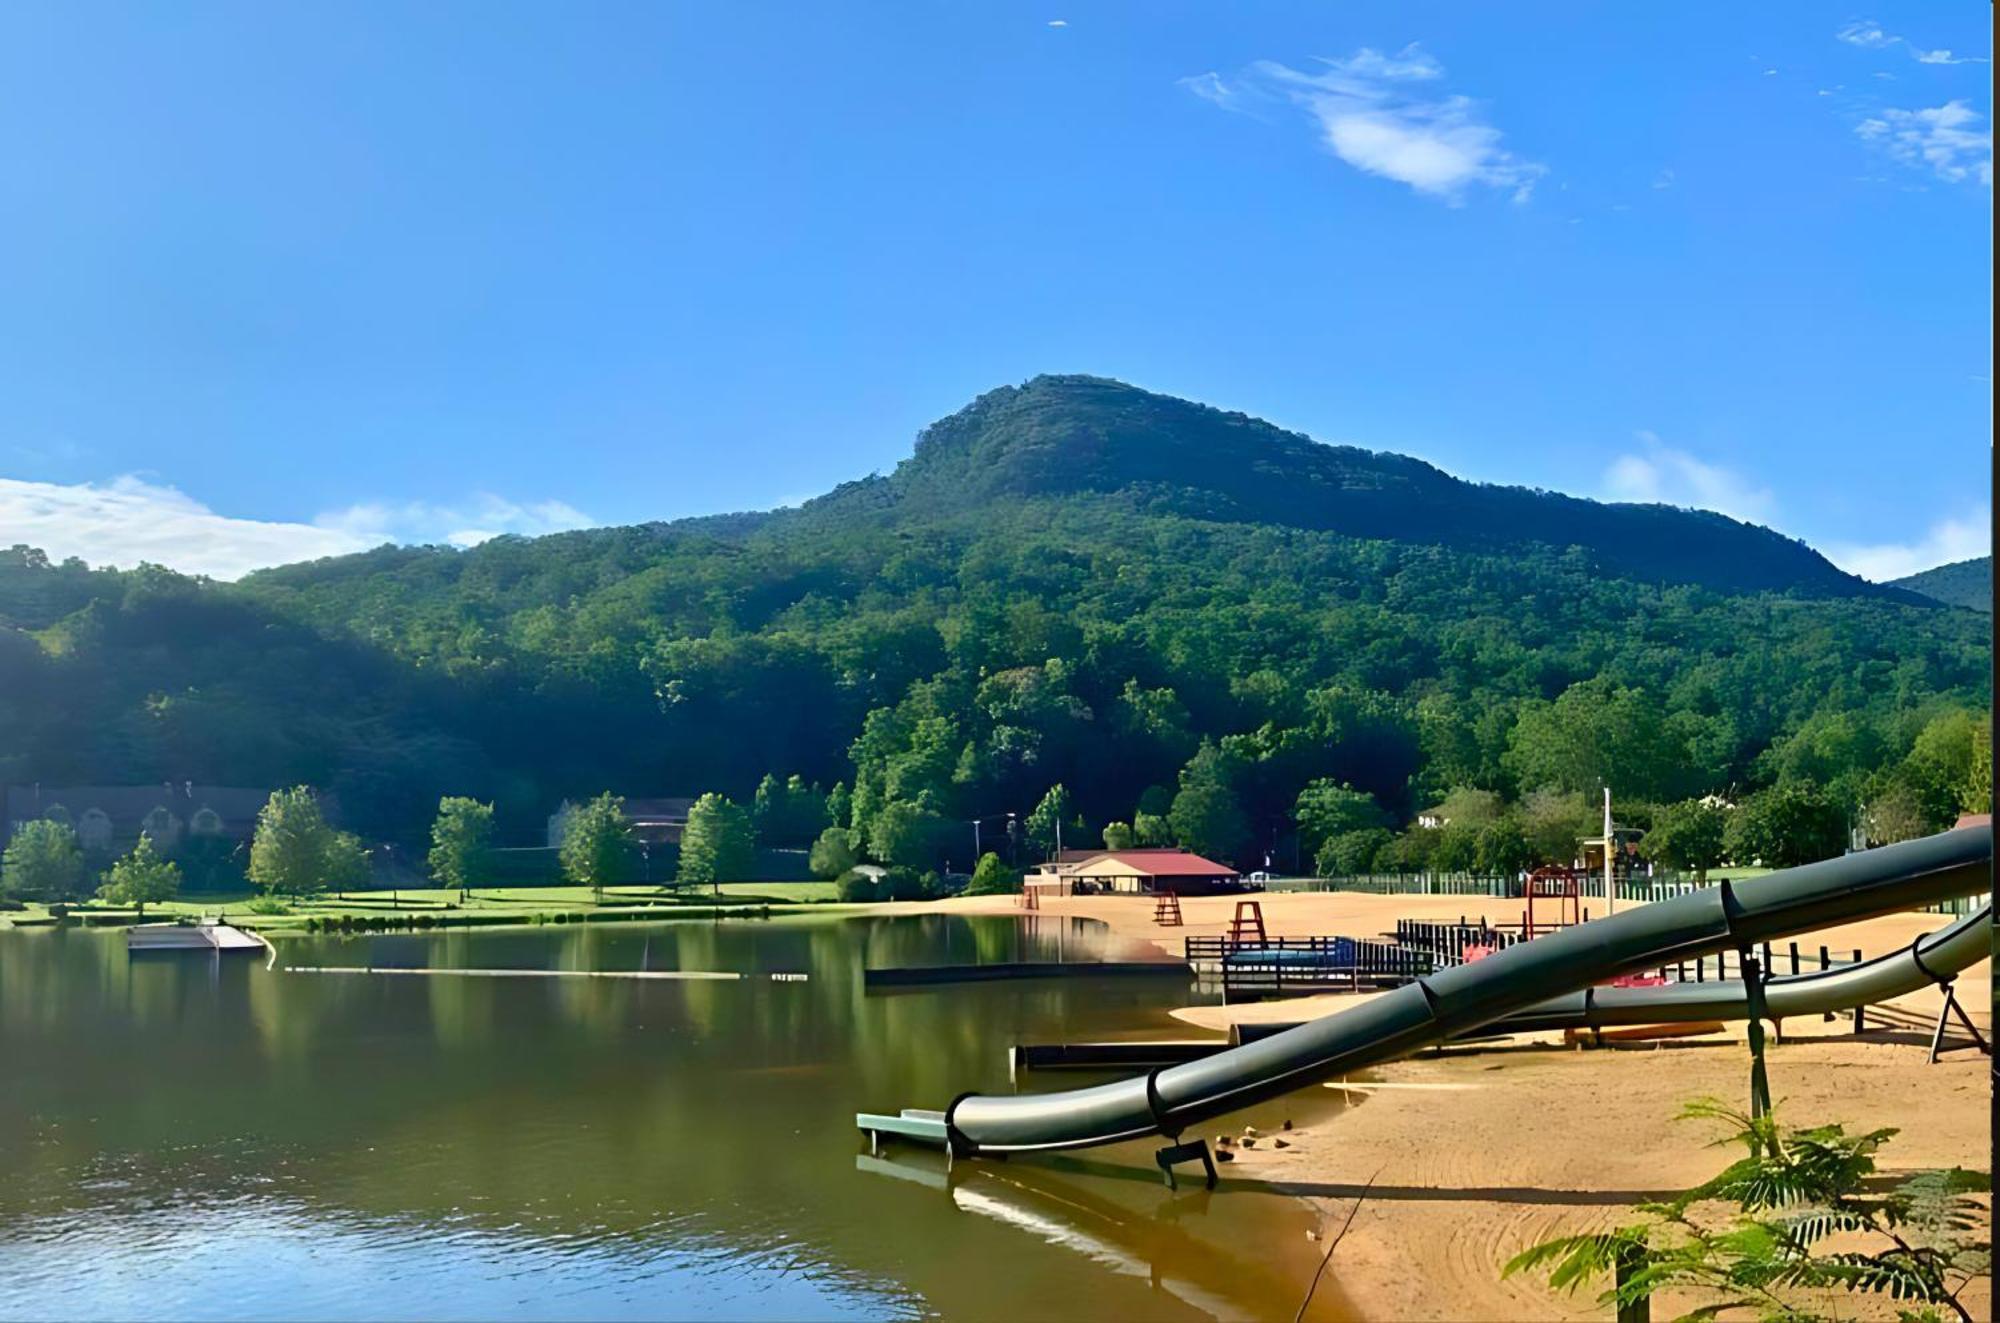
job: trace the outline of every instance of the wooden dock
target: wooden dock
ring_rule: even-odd
[[[264,949],[264,944],[258,937],[217,921],[197,924],[166,923],[137,925],[126,930],[128,954],[187,951],[228,954],[256,952]]]

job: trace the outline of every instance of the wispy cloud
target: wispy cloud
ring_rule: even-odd
[[[1243,77],[1231,81],[1213,72],[1179,80],[1190,92],[1226,109],[1243,110],[1256,101],[1273,100],[1302,108],[1317,126],[1322,143],[1335,157],[1363,172],[1405,184],[1420,193],[1460,206],[1475,188],[1506,190],[1518,202],[1526,201],[1547,167],[1518,157],[1502,146],[1502,132],[1487,121],[1479,104],[1464,95],[1444,94],[1437,87],[1446,72],[1434,58],[1413,44],[1392,55],[1364,47],[1345,59],[1323,59],[1305,70],[1270,61],[1255,63]]]
[[[1225,109],[1233,110],[1238,108],[1245,99],[1246,89],[1225,79],[1213,70],[1200,74],[1178,79],[1176,83],[1194,95]]]
[[[1966,518],[1946,518],[1932,525],[1920,539],[1906,543],[1856,544],[1834,543],[1822,549],[1828,558],[1843,569],[1875,582],[1891,580],[1941,565],[1991,553],[1991,517],[1989,508],[1984,507]]]
[[[1663,190],[1672,188],[1676,182],[1676,175],[1674,170],[1670,168],[1663,168],[1653,179],[1651,187],[1656,190]]]
[[[1635,434],[1641,448],[1618,457],[1607,470],[1602,481],[1605,494],[1612,499],[1707,509],[1746,521],[1765,522],[1776,506],[1772,492],[1726,467],[1709,463],[1682,449],[1670,447],[1649,430]]]
[[[1986,57],[1960,56],[1948,49],[1930,49],[1919,46],[1899,35],[1890,33],[1873,21],[1857,20],[1835,32],[1836,39],[1851,46],[1871,50],[1901,49],[1920,64],[1945,65],[1990,62]]]
[[[1069,25],[1066,19],[1055,19],[1047,21],[1047,26],[1051,28],[1065,28]]]
[[[145,561],[220,579],[233,579],[261,567],[364,550],[386,542],[474,544],[504,533],[536,534],[588,526],[594,521],[561,501],[520,504],[483,493],[456,507],[425,504],[363,505],[322,515],[309,523],[238,518],[220,514],[176,488],[125,474],[106,483],[56,484],[0,478],[0,525],[8,542],[37,546],[56,558],[78,557],[92,564],[129,567]]]
[[[1914,110],[1886,109],[1858,124],[1856,133],[1903,164],[1928,169],[1938,178],[1953,183],[1973,181],[1989,186],[1992,182],[1992,139],[1990,129],[1981,127],[1985,119],[1962,98],[1938,107]]]

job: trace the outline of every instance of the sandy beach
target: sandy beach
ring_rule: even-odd
[[[1604,1318],[1590,1291],[1562,1298],[1527,1276],[1501,1281],[1500,1265],[1519,1250],[1549,1236],[1618,1224],[1639,1199],[1692,1186],[1721,1168],[1734,1154],[1707,1147],[1715,1128],[1672,1119],[1685,1102],[1704,1095],[1747,1101],[1748,1057],[1741,1024],[1707,1036],[1585,1049],[1548,1033],[1426,1054],[1369,1071],[1362,1105],[1290,1134],[1285,1151],[1264,1145],[1240,1153],[1229,1174],[1264,1179],[1318,1203],[1336,1228],[1366,1185],[1370,1187],[1328,1270],[1348,1308],[1366,1319]],[[1782,1114],[1796,1123],[1840,1121],[1853,1130],[1885,1125],[1902,1129],[1881,1155],[1885,1171],[1989,1164],[1990,1061],[1954,1038],[1939,1063],[1926,1065],[1929,1031],[1942,997],[1934,988],[1872,1012],[1867,1032],[1856,1038],[1850,1018],[1788,1022],[1768,1057],[1772,1091]],[[1374,936],[1392,928],[1396,918],[1520,920],[1521,900],[1320,893],[1259,896],[1269,934]],[[1156,928],[1149,898],[1075,897],[1044,903],[1040,915],[1099,918],[1111,929],[1114,958],[1179,954],[1182,936],[1226,930],[1233,898],[1187,899],[1182,929]],[[1811,935],[1811,945],[1877,956],[1952,921],[1943,915],[1897,914]],[[1322,996],[1176,1011],[1190,1025],[1218,1033],[1237,1021],[1307,1019],[1358,1005],[1354,996]],[[1983,1031],[1990,1033],[1991,970],[1980,964],[1959,979],[1959,996]],[[923,906],[961,913],[1021,913],[1011,897],[987,897]],[[1888,1303],[1846,1298],[1842,1316],[1894,1318]],[[1976,1317],[1990,1318],[1990,1289],[1981,1282],[1966,1303]],[[1676,1301],[1660,1299],[1654,1316],[1671,1318]]]

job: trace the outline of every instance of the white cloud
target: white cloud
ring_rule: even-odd
[[[1667,446],[1654,434],[1643,430],[1637,434],[1642,449],[1618,457],[1607,470],[1602,484],[1609,499],[1709,509],[1747,522],[1766,522],[1776,505],[1771,491],[1724,467],[1706,462],[1685,451]]]
[[[1236,109],[1243,98],[1243,90],[1212,71],[1179,79],[1177,84],[1199,97],[1225,109]]]
[[[1856,544],[1831,544],[1823,549],[1827,557],[1842,569],[1875,582],[1888,581],[1941,565],[1991,553],[1991,511],[1983,509],[1966,519],[1948,518],[1935,523],[1922,538],[1912,543]]]
[[[1983,117],[1961,98],[1934,108],[1914,110],[1887,109],[1857,125],[1857,134],[1905,164],[1928,169],[1940,179],[1954,183],[1975,180],[1990,187],[1992,180],[1992,141],[1990,129],[1982,129]]]
[[[1900,39],[1887,34],[1878,24],[1866,21],[1857,21],[1847,25],[1835,34],[1837,39],[1845,43],[1859,47],[1871,49],[1893,44]]]
[[[1670,168],[1662,168],[1652,181],[1651,187],[1656,190],[1665,190],[1673,187],[1676,181],[1676,175],[1674,170]]]
[[[1047,26],[1051,28],[1065,28],[1069,25],[1066,19],[1055,19],[1048,21]]]
[[[93,564],[129,567],[145,561],[220,579],[234,579],[258,568],[312,558],[356,552],[387,542],[446,542],[466,547],[503,533],[537,534],[591,525],[590,518],[558,500],[522,505],[482,493],[460,508],[415,503],[359,506],[323,515],[309,523],[245,519],[222,515],[177,489],[125,474],[105,484],[55,484],[0,478],[0,540],[39,547],[57,559],[75,556]]]
[[[1900,47],[1920,64],[1949,65],[1969,63],[1989,63],[1985,57],[1958,56],[1948,49],[1925,49],[1917,46],[1902,36],[1886,32],[1879,24],[1864,20],[1850,23],[1835,34],[1837,40],[1860,48],[1877,50]]]
[[[1546,167],[1520,158],[1501,147],[1502,132],[1486,121],[1478,104],[1463,95],[1431,95],[1429,86],[1444,78],[1444,69],[1414,44],[1390,56],[1366,47],[1345,59],[1324,59],[1314,69],[1300,70],[1267,60],[1253,66],[1246,81],[1232,84],[1212,72],[1179,81],[1193,93],[1228,109],[1238,109],[1245,96],[1277,96],[1304,109],[1316,123],[1323,143],[1339,159],[1364,172],[1405,184],[1419,192],[1460,206],[1470,190],[1481,187],[1505,190],[1517,201],[1525,201]]]

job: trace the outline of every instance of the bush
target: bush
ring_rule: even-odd
[[[864,903],[879,901],[884,898],[884,888],[873,875],[856,870],[849,870],[838,879],[838,892],[841,902]]]
[[[830,827],[822,832],[810,849],[809,866],[815,876],[830,880],[839,879],[854,867],[857,857],[853,832],[843,827]]]
[[[246,907],[252,913],[262,915],[286,915],[292,912],[291,907],[280,897],[273,895],[263,895],[252,899]]]
[[[1018,894],[1022,889],[1022,877],[1020,873],[1007,868],[995,853],[987,852],[981,856],[976,865],[966,890],[966,894]]]

